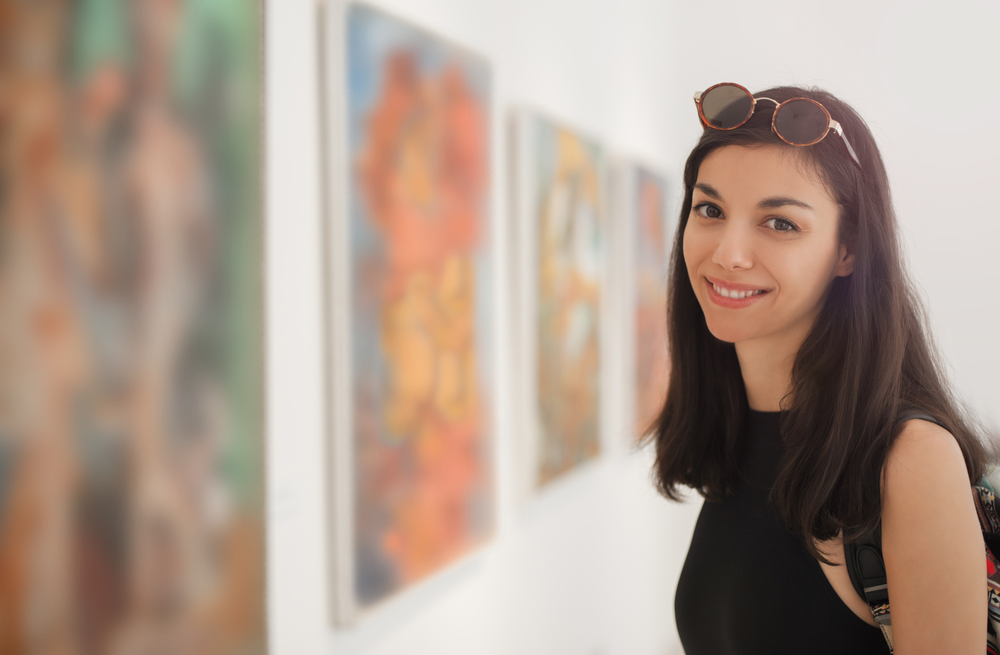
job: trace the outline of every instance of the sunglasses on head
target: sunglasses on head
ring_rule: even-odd
[[[773,132],[786,143],[797,146],[808,146],[819,142],[832,130],[840,137],[854,163],[861,169],[859,158],[845,136],[841,125],[832,118],[824,106],[816,101],[805,97],[792,98],[780,103],[770,98],[756,98],[744,87],[734,83],[720,83],[694,95],[700,118],[705,126],[720,130],[732,130],[745,124],[754,113],[757,102],[765,100],[776,104],[771,123]]]

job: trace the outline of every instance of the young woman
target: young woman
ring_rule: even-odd
[[[892,633],[896,655],[984,653],[987,623],[985,550],[970,486],[983,474],[986,451],[951,396],[933,354],[919,304],[903,269],[885,167],[869,129],[849,106],[825,92],[787,87],[770,89],[752,97],[744,88],[726,83],[695,96],[706,131],[688,158],[684,174],[685,194],[673,255],[669,300],[671,370],[668,396],[653,431],[657,452],[656,473],[662,493],[676,501],[685,485],[706,497],[677,588],[675,610],[679,633],[687,655],[739,653],[886,653],[889,649],[864,600],[856,594],[844,565],[844,543],[867,535],[881,539],[892,609]],[[937,422],[912,418],[917,413]]]

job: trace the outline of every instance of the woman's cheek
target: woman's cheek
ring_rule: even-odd
[[[682,245],[686,264],[691,278],[695,276],[702,257],[700,256],[704,246],[701,242],[703,239],[699,232],[698,227],[689,222],[685,229]]]

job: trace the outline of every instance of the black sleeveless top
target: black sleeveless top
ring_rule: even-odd
[[[885,654],[889,652],[881,631],[853,613],[831,587],[818,562],[805,549],[798,537],[787,530],[778,512],[768,501],[782,451],[778,412],[759,412],[750,410],[739,465],[744,474],[733,495],[720,502],[704,502],[678,584],[675,599],[675,617],[680,636],[686,655],[789,654]]]

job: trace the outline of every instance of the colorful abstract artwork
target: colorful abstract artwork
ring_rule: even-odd
[[[628,258],[633,283],[632,308],[634,323],[633,359],[634,411],[635,422],[633,436],[639,438],[645,435],[661,410],[666,395],[669,366],[667,345],[666,312],[667,279],[669,254],[665,220],[665,184],[661,177],[641,166],[627,166],[623,183],[626,196],[626,217],[631,231],[631,252]]]
[[[162,653],[166,655],[259,654],[266,652],[262,402],[263,398],[260,59],[262,36],[258,3],[241,0],[0,0],[0,427],[0,653]]]
[[[347,161],[348,192],[350,412],[352,419],[349,434],[353,455],[350,516],[335,517],[349,523],[349,570],[338,571],[341,581],[350,581],[348,609],[359,614],[464,555],[491,535],[493,523],[492,427],[492,307],[495,299],[490,231],[490,70],[484,59],[373,8],[353,4],[346,7]]]
[[[541,486],[599,454],[604,403],[601,381],[603,353],[602,309],[605,301],[607,233],[607,177],[604,151],[598,145],[568,129],[528,113],[521,118],[519,145],[523,203],[522,208],[523,247],[529,256],[522,269],[527,276],[524,298],[527,319],[532,325],[525,335],[531,360],[524,364],[533,380],[528,386],[533,397],[527,400],[528,411],[534,414],[531,451],[526,461],[533,462],[533,486]]]

